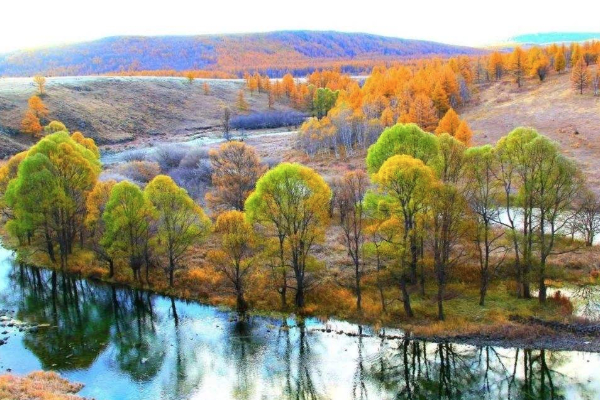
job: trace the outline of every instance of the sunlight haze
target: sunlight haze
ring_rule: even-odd
[[[308,0],[303,3],[285,3],[273,0],[192,2],[184,0],[173,0],[167,3],[154,1],[127,1],[107,0],[101,3],[92,3],[70,0],[45,1],[43,10],[32,12],[32,2],[3,2],[1,9],[4,17],[0,29],[0,52],[98,39],[106,36],[125,35],[185,35],[255,32],[283,30],[335,30],[347,32],[363,32],[396,37],[437,41],[447,43],[474,46],[494,44],[519,34],[555,31],[598,31],[598,14],[600,4],[581,0],[570,2],[568,7],[554,7],[548,2],[507,0],[500,7],[475,1],[461,0],[451,2],[438,0],[426,2],[388,1],[378,3],[378,8],[366,4],[358,7],[350,2]],[[405,15],[420,15],[416,19]],[[28,23],[22,24],[25,17]]]

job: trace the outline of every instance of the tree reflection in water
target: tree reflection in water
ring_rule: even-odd
[[[176,300],[142,291],[103,285],[40,269],[17,266],[10,270],[10,293],[2,293],[2,302],[17,310],[17,318],[38,323],[48,323],[57,327],[24,334],[23,345],[40,360],[43,368],[64,371],[100,371],[111,379],[128,378],[120,381],[127,389],[115,391],[112,398],[181,400],[217,392],[225,398],[256,399],[269,398],[303,400],[338,399],[501,399],[512,400],[595,398],[595,387],[576,375],[565,376],[558,371],[576,368],[574,353],[468,346],[449,343],[429,343],[417,340],[390,340],[377,337],[369,328],[357,327],[354,335],[318,332],[311,329],[318,321],[279,320],[255,317],[238,321],[229,313],[195,303]]]

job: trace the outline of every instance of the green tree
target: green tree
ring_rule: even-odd
[[[396,275],[399,280],[405,312],[410,318],[414,315],[411,307],[409,294],[407,286],[409,282],[416,281],[416,262],[415,258],[416,250],[415,231],[417,227],[417,221],[424,213],[431,192],[438,184],[434,171],[420,160],[407,155],[396,155],[386,160],[377,173],[372,176],[373,182],[377,184],[379,194],[383,196],[380,202],[389,212],[389,218],[395,218],[403,222],[402,238],[399,244],[400,248],[400,259]]]
[[[305,306],[305,293],[312,287],[313,281],[311,276],[316,264],[310,257],[310,253],[314,245],[324,239],[324,231],[329,219],[328,206],[331,196],[331,190],[320,175],[310,168],[298,164],[282,163],[269,171],[258,180],[255,191],[247,198],[245,206],[249,220],[265,226],[265,228],[274,230],[283,238],[282,245],[286,245],[289,249],[289,263],[294,274],[296,296],[295,304],[299,309]]]
[[[148,264],[148,255],[151,232],[150,228],[156,212],[152,205],[138,186],[124,180],[114,186],[102,217],[106,227],[101,243],[110,253],[116,256],[124,256],[127,260],[137,282],[141,280],[141,269],[144,263]]]
[[[415,124],[398,124],[387,129],[381,134],[376,143],[369,147],[367,155],[366,162],[369,173],[376,173],[386,160],[392,156],[405,154],[420,160],[427,164],[437,155],[437,141],[435,136],[424,131]]]
[[[156,210],[157,234],[158,248],[167,260],[167,265],[166,269],[168,273],[170,286],[173,287],[175,270],[181,267],[180,262],[192,246],[199,244],[206,238],[210,230],[210,221],[200,206],[196,204],[183,188],[178,187],[176,183],[169,177],[164,175],[158,175],[145,187],[144,194]]]
[[[51,260],[55,261],[54,247],[56,242],[59,248],[61,267],[66,268],[68,255],[72,253],[74,241],[78,236],[83,242],[83,221],[85,214],[87,193],[93,188],[100,173],[100,163],[98,154],[77,142],[67,132],[63,131],[46,136],[29,150],[19,166],[17,177],[9,183],[5,197],[7,204],[14,211],[14,218],[8,225],[16,235],[26,234],[30,238],[34,236],[43,237],[44,246]]]
[[[321,118],[327,115],[327,114],[334,106],[337,100],[338,95],[340,91],[333,91],[328,88],[318,88],[315,92],[314,96],[313,105],[313,113],[317,118]]]

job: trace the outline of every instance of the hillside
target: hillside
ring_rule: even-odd
[[[506,81],[492,84],[481,91],[479,101],[462,111],[461,115],[467,120],[475,134],[473,138],[476,144],[493,143],[518,126],[527,126],[535,128],[540,132],[558,142],[564,152],[578,162],[586,175],[591,187],[600,192],[600,98],[594,97],[589,93],[582,96],[577,94],[572,90],[568,74],[550,76],[544,83],[528,79],[526,87],[518,89],[514,83]]]
[[[296,76],[320,68],[338,66],[347,72],[363,72],[378,62],[435,55],[473,54],[482,50],[432,42],[386,37],[368,34],[312,31],[284,31],[267,33],[224,35],[143,37],[139,36],[110,37],[90,42],[9,53],[0,56],[0,76],[31,76],[38,73],[54,76],[102,74],[130,70],[173,70],[180,71],[194,69],[224,71],[239,74],[245,71],[257,70],[276,76],[291,70]]]
[[[245,85],[244,81],[228,80],[209,80],[210,94],[204,95],[203,80],[195,80],[191,85],[186,79],[158,77],[88,77],[67,78],[48,78],[44,100],[50,112],[50,118],[59,120],[72,130],[80,130],[103,145],[130,141],[159,140],[165,136],[183,140],[192,136],[207,134],[220,128],[224,105],[228,105],[235,111],[235,104],[238,93]],[[15,142],[6,133],[18,130],[27,106],[28,97],[36,93],[30,78],[0,78],[0,142],[4,151],[4,142]],[[264,111],[269,107],[266,94],[247,95],[246,100],[249,105],[249,111]],[[30,138],[22,134],[13,137],[26,144]],[[276,109],[287,110],[287,106],[277,103]]]

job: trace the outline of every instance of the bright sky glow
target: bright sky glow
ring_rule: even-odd
[[[557,31],[586,32],[599,30],[600,1],[574,0],[561,4],[538,0],[504,0],[500,1],[478,0],[385,0],[376,2],[344,0],[298,0],[294,1],[268,0],[113,0],[93,1],[71,0],[1,0],[0,5],[0,53],[20,49],[91,40],[113,35],[185,35],[219,33],[232,33],[303,29],[314,30],[335,30],[349,32],[364,32],[397,37],[438,41],[446,43],[476,46],[496,43],[518,34]]]

